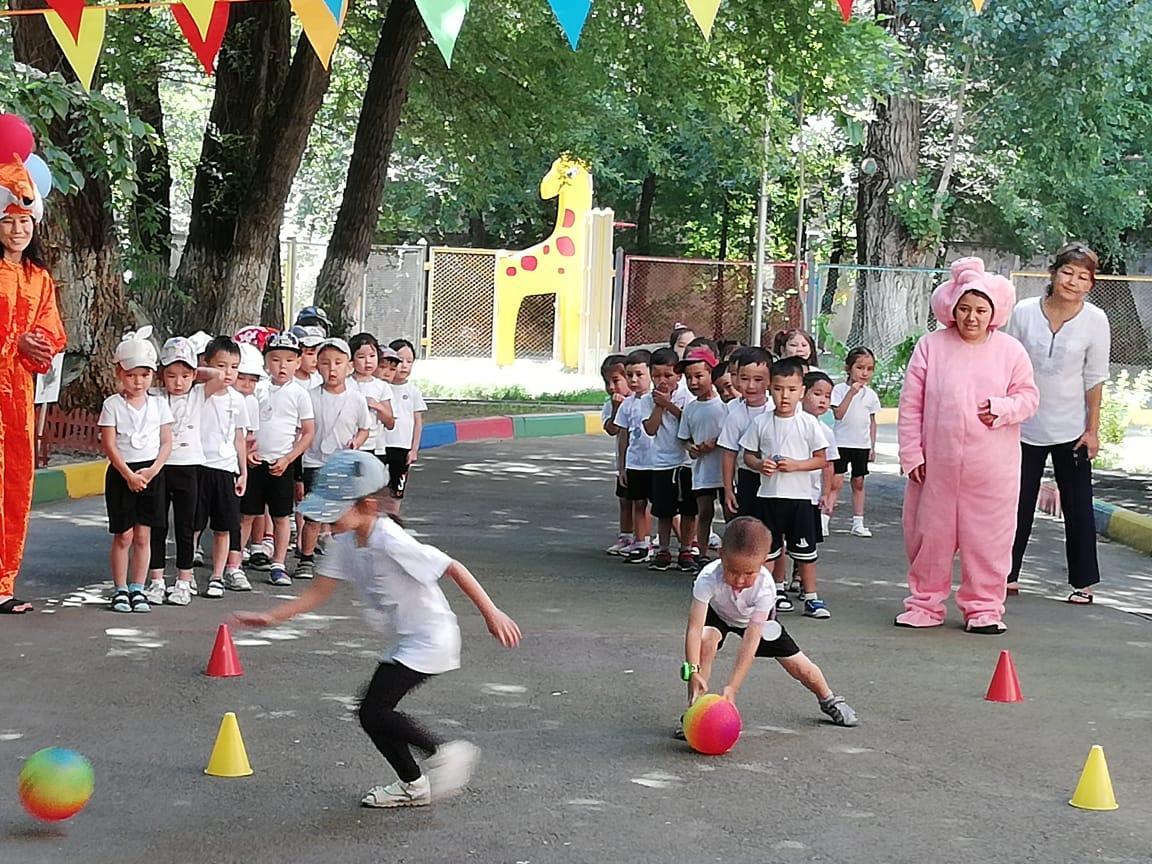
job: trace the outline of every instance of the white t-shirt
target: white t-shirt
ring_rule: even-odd
[[[420,442],[414,442],[415,413],[427,411],[427,406],[419,388],[410,380],[403,384],[391,384],[392,397],[391,401],[395,422],[394,428],[390,430],[382,428],[377,433],[377,453],[383,453],[385,447],[394,447],[411,449]]]
[[[724,622],[733,627],[746,628],[751,622],[763,623],[767,621],[775,608],[777,590],[771,572],[762,567],[756,580],[748,587],[738,592],[725,582],[723,575],[723,565],[721,560],[716,560],[702,568],[693,585],[693,599],[709,605]]]
[[[310,391],[314,388],[322,385],[324,380],[322,375],[316,370],[313,370],[306,379],[299,376],[294,376],[295,382],[301,386],[306,392]]]
[[[704,401],[697,399],[690,400],[684,408],[677,436],[683,441],[699,444],[718,439],[727,416],[725,405],[717,395],[712,398]],[[722,451],[718,448],[694,460],[692,472],[693,490],[722,488]]]
[[[737,470],[742,470],[754,473],[744,463],[744,449],[740,443],[742,437],[756,418],[768,411],[772,410],[772,403],[767,400],[763,406],[749,407],[742,397],[727,403],[727,415],[718,440],[718,447],[737,452],[736,463]]]
[[[347,449],[359,430],[370,430],[373,425],[366,399],[358,389],[347,388],[341,393],[333,393],[320,386],[311,390],[310,395],[315,421],[315,434],[311,444],[304,454],[302,463],[305,468],[320,468],[337,451]]]
[[[1053,335],[1039,298],[1030,298],[1017,303],[1005,331],[1023,344],[1032,362],[1035,382],[1040,393],[1039,407],[1036,414],[1022,423],[1021,439],[1032,446],[1045,446],[1077,441],[1087,428],[1087,409],[1086,392],[1110,377],[1109,363],[1111,340],[1110,326],[1106,314],[1099,308],[1088,302],[1075,317],[1065,322],[1057,333]]]
[[[776,455],[795,460],[806,460],[812,458],[814,451],[826,449],[827,445],[822,426],[812,415],[800,410],[790,417],[779,417],[774,413],[765,413],[758,417],[741,438],[740,444],[746,451],[759,452],[762,458],[770,458]],[[799,471],[795,472],[777,472],[770,476],[762,476],[757,496],[763,498],[795,499],[808,501],[811,497],[811,485],[810,472]]]
[[[654,439],[643,431],[642,422],[647,415],[642,414],[642,397],[632,393],[624,400],[617,413],[615,425],[627,430],[628,440],[625,468],[632,470],[652,470]]]
[[[392,401],[392,388],[388,382],[373,377],[369,381],[361,382],[350,376],[345,383],[348,388],[358,390],[366,399],[381,403]],[[384,430],[377,414],[369,408],[371,424],[369,435],[367,439],[360,449],[367,452],[375,453],[379,434]]]
[[[258,392],[250,395],[245,395],[241,394],[244,402],[248,423],[246,427],[248,432],[255,434],[260,428],[261,401]]]
[[[167,400],[174,419],[172,433],[172,450],[166,464],[177,466],[197,466],[205,464],[205,453],[202,442],[203,413],[206,399],[203,385],[195,384],[187,394],[175,396],[159,390],[159,395]]]
[[[240,468],[235,443],[236,430],[248,430],[250,422],[245,397],[229,387],[207,399],[203,412],[201,435],[206,467],[238,475]]]
[[[383,517],[377,520],[366,546],[358,547],[355,532],[342,533],[335,537],[316,566],[320,575],[351,583],[367,606],[368,622],[380,633],[397,639],[385,654],[385,658],[426,674],[440,674],[460,667],[461,638],[457,621],[438,583],[453,559],[439,549],[419,542],[389,518]]]
[[[260,406],[259,427],[256,432],[256,441],[260,459],[264,462],[271,463],[291,453],[295,443],[298,431],[303,421],[315,419],[311,398],[296,379],[281,386],[272,385]]]
[[[879,399],[872,387],[864,386],[852,399],[842,419],[836,420],[834,426],[836,441],[840,447],[871,450],[872,446],[871,433],[871,418],[882,409]],[[850,384],[840,383],[834,386],[831,397],[831,405],[835,407],[840,405],[850,389]]]
[[[601,410],[601,427],[612,417],[613,403],[611,396],[605,400]],[[614,467],[618,472],[619,466],[618,451],[615,446],[616,441],[613,437],[613,461]]]
[[[824,436],[826,446],[826,461],[831,462],[840,458],[839,452],[833,429],[820,421],[817,425]],[[823,491],[823,471],[819,469],[810,472],[812,487],[812,504],[819,504]]]
[[[653,470],[667,470],[691,464],[691,460],[678,435],[681,420],[668,411],[664,411],[656,434],[652,437],[652,455],[651,466]],[[656,408],[652,391],[641,397],[638,409],[642,422],[652,416]],[[675,391],[671,397],[671,402],[682,410],[689,398]]]
[[[98,421],[100,427],[114,427],[116,431],[116,445],[125,463],[149,463],[155,461],[159,453],[161,426],[174,424],[174,418],[166,397],[149,393],[142,407],[138,409],[129,404],[121,394],[114,394],[104,401]]]

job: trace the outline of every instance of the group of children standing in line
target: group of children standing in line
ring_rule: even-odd
[[[98,420],[102,447],[108,459],[105,495],[112,546],[110,558],[114,587],[110,608],[118,612],[147,612],[155,604],[187,605],[198,591],[194,568],[203,565],[199,535],[211,530],[210,576],[202,597],[221,598],[226,590],[251,591],[245,568],[268,571],[271,585],[292,585],[286,564],[293,533],[297,534],[295,578],[313,578],[315,555],[323,552],[322,525],[292,514],[314,485],[320,467],[341,449],[370,452],[386,469],[388,493],[385,510],[397,515],[404,495],[409,466],[418,458],[424,399],[409,378],[415,355],[411,342],[400,338],[382,347],[373,335],[362,332],[348,341],[327,336],[331,324],[322,308],[306,307],[290,330],[278,332],[262,327],[245,327],[234,336],[173,337],[157,352],[148,326],[125,336],[115,351],[118,391],[105,400]],[[165,582],[166,548],[170,526],[176,546],[176,581]]]

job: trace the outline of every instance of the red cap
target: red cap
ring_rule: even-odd
[[[705,363],[710,369],[714,369],[719,363],[717,358],[711,349],[705,346],[699,346],[689,350],[686,354],[683,359],[678,362],[675,367],[678,372],[683,372],[688,365],[699,362]]]

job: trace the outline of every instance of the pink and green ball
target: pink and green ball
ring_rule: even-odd
[[[721,755],[728,752],[737,742],[742,728],[742,721],[735,705],[716,694],[706,694],[698,699],[685,713],[683,723],[685,737],[690,746],[698,752],[708,755]]]
[[[19,776],[19,797],[25,810],[39,820],[53,822],[68,819],[84,808],[93,792],[94,778],[92,766],[84,756],[71,749],[52,747],[38,751],[26,760]]]

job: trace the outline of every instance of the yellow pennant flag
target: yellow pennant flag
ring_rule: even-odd
[[[981,13],[986,1],[987,0],[972,0],[974,6],[978,14]]]
[[[180,0],[194,22],[202,39],[207,39],[217,0]]]
[[[711,34],[717,13],[722,0],[686,0],[687,6],[706,39],[710,39]]]
[[[48,10],[44,11],[44,18],[66,59],[84,88],[90,90],[96,66],[100,56],[105,34],[106,10],[99,7],[86,7],[83,12],[78,34],[74,38],[68,26],[57,12]]]

